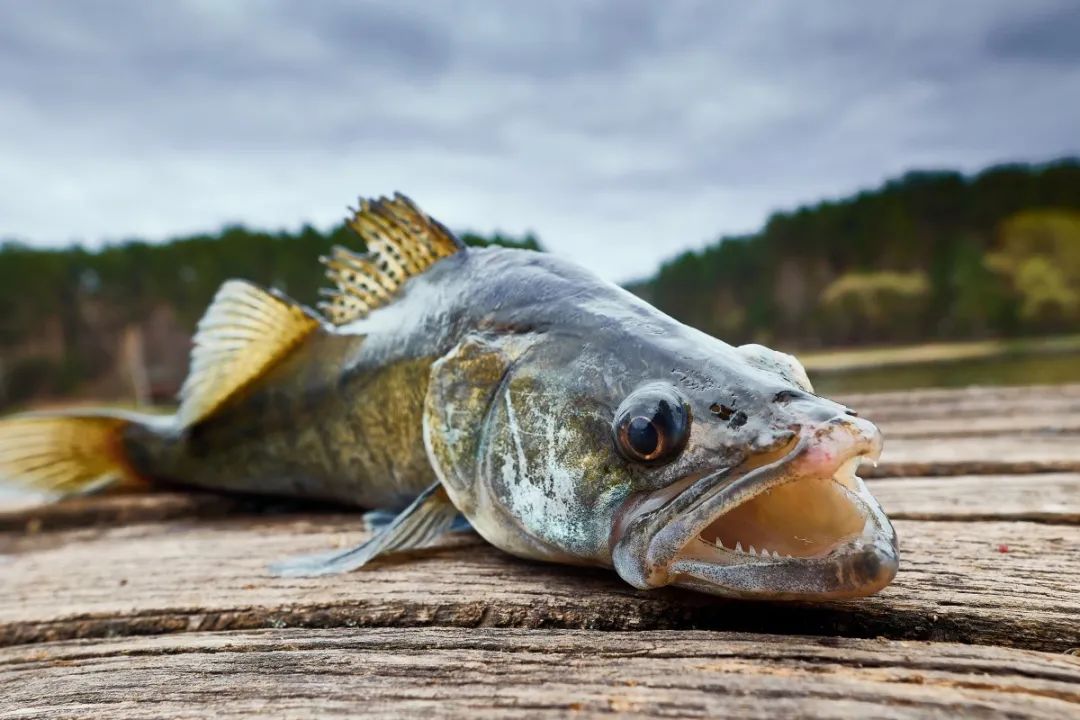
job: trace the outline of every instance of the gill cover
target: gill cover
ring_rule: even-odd
[[[424,414],[424,438],[430,462],[452,501],[486,540],[506,551],[522,557],[579,564],[609,564],[608,540],[613,509],[622,496],[610,483],[613,457],[610,408],[582,404],[589,394],[576,391],[574,373],[551,373],[545,369],[560,366],[554,355],[568,350],[540,342],[530,334],[490,336],[474,333],[433,365]]]

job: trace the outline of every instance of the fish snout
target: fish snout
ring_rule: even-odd
[[[846,414],[836,415],[825,422],[803,426],[801,434],[806,448],[799,460],[805,472],[813,475],[817,469],[823,474],[830,474],[840,465],[854,458],[866,459],[876,464],[882,452],[884,441],[881,431],[875,424],[866,419]]]

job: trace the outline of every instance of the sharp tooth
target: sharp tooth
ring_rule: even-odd
[[[754,546],[750,544],[749,549],[749,553],[756,556],[757,552]]]
[[[735,548],[736,551],[741,553],[743,550],[741,545],[741,541],[737,541]]]
[[[716,539],[716,546],[722,549],[724,548],[722,541],[718,536]]]
[[[773,553],[773,557],[775,558],[779,558],[781,557],[779,553],[777,553],[779,552],[774,550]]]
[[[841,480],[851,480],[855,475],[858,466],[862,460],[862,456],[856,456],[844,462],[833,476]]]

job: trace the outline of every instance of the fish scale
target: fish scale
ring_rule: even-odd
[[[511,554],[536,560],[613,568],[627,583],[642,589],[673,585],[739,598],[814,599],[870,595],[891,581],[899,562],[895,531],[855,470],[862,459],[877,459],[883,439],[875,426],[844,406],[817,396],[797,359],[757,344],[734,347],[673,320],[630,293],[552,255],[506,248],[470,249],[403,195],[362,201],[348,223],[368,248],[363,255],[338,246],[322,261],[332,284],[316,312],[277,292],[234,279],[223,284],[199,325],[177,412],[154,415],[107,409],[20,415],[0,421],[0,479],[55,495],[142,489],[164,482],[213,490],[308,498],[397,513],[361,546],[280,562],[271,571],[282,575],[317,575],[355,570],[378,556],[426,546],[466,520],[485,540]]]

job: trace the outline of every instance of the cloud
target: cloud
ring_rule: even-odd
[[[890,8],[851,1],[829,3],[599,2],[508,3],[179,1],[170,3],[0,0],[0,233],[39,244],[143,236],[155,239],[240,221],[259,226],[331,225],[357,195],[405,191],[454,228],[537,232],[548,247],[618,281],[645,275],[667,256],[727,234],[756,229],[772,210],[851,192],[916,166],[975,168],[994,161],[1044,159],[1080,151],[1080,64],[1069,62],[1078,15],[1071,2],[910,2]]]
[[[1056,7],[1037,8],[1030,16],[1018,19],[1015,23],[1004,24],[994,29],[987,39],[987,48],[990,54],[1008,60],[1024,60],[1037,62],[1074,63],[1080,59],[1080,7],[1075,3],[1067,3]]]

